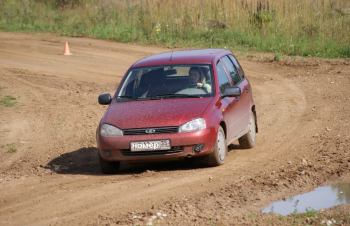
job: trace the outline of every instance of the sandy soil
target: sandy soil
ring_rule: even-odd
[[[259,129],[257,146],[250,150],[242,150],[236,145],[231,145],[228,159],[224,165],[216,168],[204,168],[192,161],[153,163],[133,166],[125,165],[119,175],[107,176],[100,173],[96,156],[95,129],[106,107],[97,105],[97,95],[103,91],[113,92],[122,75],[133,62],[144,56],[160,52],[166,49],[125,44],[82,38],[67,38],[46,34],[0,33],[0,99],[6,96],[16,97],[16,104],[11,107],[0,106],[0,225],[64,225],[147,224],[152,216],[160,212],[163,217],[153,218],[152,224],[198,225],[267,224],[272,219],[259,215],[259,210],[271,201],[314,188],[315,186],[350,176],[350,61],[292,58],[279,62],[269,62],[268,57],[250,56],[239,58],[252,84],[258,113]],[[65,39],[69,41],[73,56],[62,56]]]

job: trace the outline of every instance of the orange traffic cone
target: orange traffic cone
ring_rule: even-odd
[[[69,45],[67,40],[65,43],[64,51],[64,55],[67,56],[72,55],[72,53],[70,51]]]

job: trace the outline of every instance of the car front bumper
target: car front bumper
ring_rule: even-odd
[[[142,135],[134,135],[111,137],[103,137],[97,134],[97,144],[99,153],[102,158],[108,161],[158,161],[175,159],[179,159],[187,157],[194,157],[207,155],[215,149],[217,128],[208,128],[203,130],[195,132],[183,133],[156,134]],[[130,151],[130,142],[143,141],[165,140],[170,139],[171,150],[161,151],[146,151],[134,152]],[[195,151],[194,148],[197,145],[203,145],[200,151]]]

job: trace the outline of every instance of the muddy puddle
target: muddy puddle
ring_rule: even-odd
[[[294,213],[304,213],[311,210],[317,210],[334,207],[334,206],[346,204],[350,204],[350,183],[339,183],[326,186],[322,186],[315,189],[313,191],[293,196],[284,200],[275,201],[262,210],[263,213],[274,213],[279,214],[285,216]]]

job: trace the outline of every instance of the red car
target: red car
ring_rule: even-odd
[[[138,61],[132,65],[125,75],[113,97],[106,93],[100,95],[98,100],[101,105],[110,105],[101,120],[97,130],[97,142],[100,164],[103,173],[116,173],[121,161],[139,161],[179,159],[189,157],[205,157],[210,166],[217,166],[223,164],[228,151],[228,144],[238,139],[241,148],[252,148],[255,144],[257,126],[255,106],[252,95],[251,87],[240,64],[230,51],[223,49],[206,49],[202,50],[175,51],[163,53],[147,57]]]

